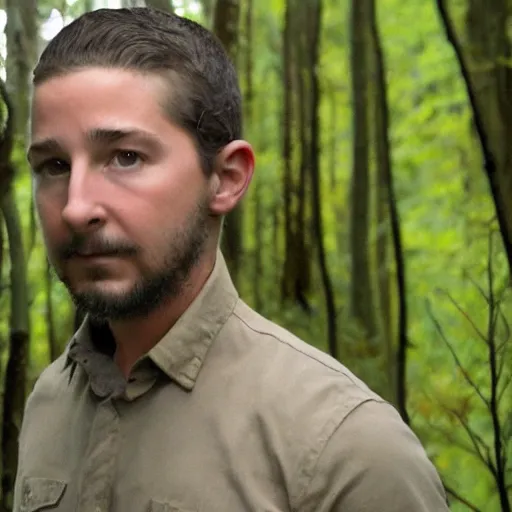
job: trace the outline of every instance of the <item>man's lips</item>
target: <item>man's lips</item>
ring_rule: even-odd
[[[90,259],[96,258],[100,258],[115,257],[120,255],[118,253],[108,252],[102,252],[104,253],[96,252],[77,252],[72,255],[71,254],[71,258],[76,257]]]

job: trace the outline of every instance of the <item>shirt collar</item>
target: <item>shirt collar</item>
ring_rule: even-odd
[[[149,357],[163,372],[186,389],[192,389],[205,360],[207,352],[217,335],[232,313],[238,299],[238,294],[232,282],[224,258],[218,250],[215,266],[209,278],[198,295],[189,307],[157,345],[150,350]]]
[[[136,363],[134,370],[147,365],[148,359],[170,378],[187,390],[193,389],[195,382],[204,363],[208,350],[224,324],[232,313],[238,299],[238,294],[232,282],[224,258],[218,250],[214,268],[204,286],[191,304],[174,325],[150,351]],[[95,325],[88,316],[69,344],[65,367],[71,366],[71,378],[77,363],[81,365],[89,376],[93,391],[100,396],[116,393],[119,381],[120,373],[112,361],[114,343],[107,325]]]

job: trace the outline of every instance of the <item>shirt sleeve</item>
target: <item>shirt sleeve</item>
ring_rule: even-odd
[[[300,502],[299,512],[449,512],[443,486],[435,468],[427,456],[419,440],[392,406],[384,402],[367,401],[352,411],[336,429],[319,456],[315,470]]]

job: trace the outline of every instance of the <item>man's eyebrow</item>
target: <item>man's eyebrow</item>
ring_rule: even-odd
[[[137,138],[155,143],[159,140],[156,136],[148,132],[142,130],[136,129],[95,128],[89,131],[86,136],[91,143],[114,143],[126,138],[131,137]]]
[[[131,137],[137,138],[156,145],[159,141],[158,137],[149,132],[143,130],[135,129],[96,128],[91,130],[87,134],[88,140],[92,143],[114,143],[126,138]],[[29,163],[37,153],[43,154],[48,153],[54,153],[62,151],[62,147],[56,139],[49,138],[32,143],[27,153],[27,158]]]
[[[31,144],[27,153],[27,158],[29,163],[33,157],[36,153],[47,153],[58,152],[62,150],[60,145],[57,140],[52,138],[47,138],[49,139],[44,139],[40,141],[37,141]]]

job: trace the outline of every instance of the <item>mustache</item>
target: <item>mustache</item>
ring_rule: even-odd
[[[117,256],[128,255],[134,255],[138,250],[137,246],[124,240],[107,239],[103,237],[87,235],[81,235],[75,234],[67,243],[60,247],[59,252],[60,259],[69,259],[76,256],[91,255],[96,254]]]

